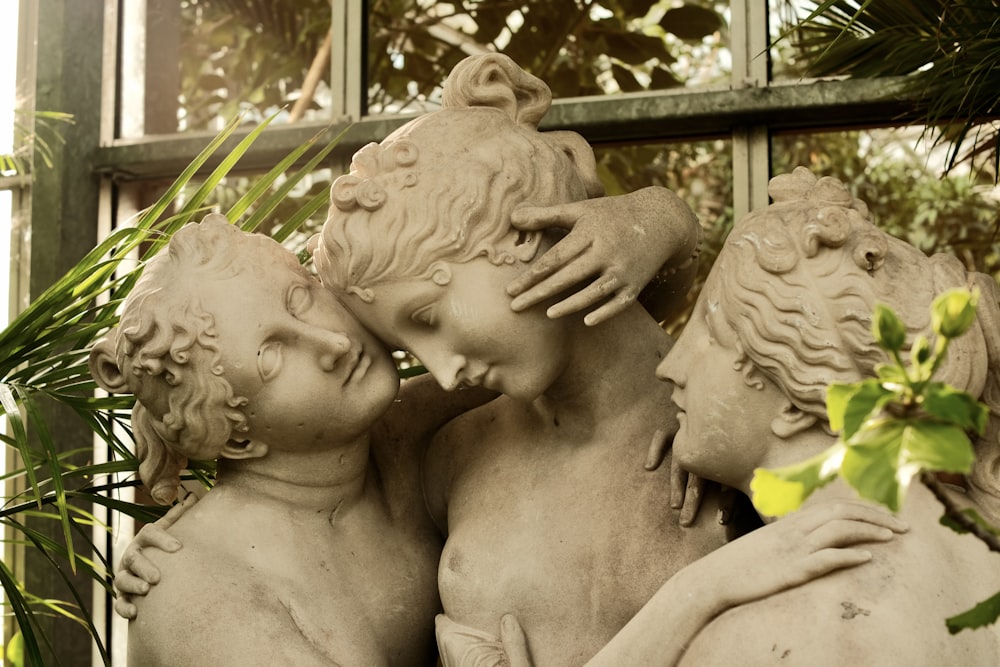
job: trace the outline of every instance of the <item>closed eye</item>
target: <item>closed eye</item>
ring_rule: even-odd
[[[294,316],[298,317],[305,313],[313,304],[313,295],[311,289],[306,285],[299,283],[291,286],[286,293],[285,305],[288,312]]]
[[[436,313],[435,304],[432,303],[418,309],[411,314],[410,319],[417,324],[427,327],[434,327],[436,324]]]
[[[275,377],[280,372],[282,361],[282,352],[281,343],[276,341],[270,341],[263,344],[259,349],[257,355],[257,362],[259,374],[265,382]]]

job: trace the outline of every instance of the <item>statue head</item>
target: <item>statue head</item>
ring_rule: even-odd
[[[242,232],[220,216],[210,215],[201,224],[189,224],[176,233],[162,252],[150,260],[122,308],[120,323],[91,350],[90,365],[93,376],[109,392],[135,394],[132,422],[141,479],[158,502],[168,503],[175,497],[181,471],[189,460],[262,458],[270,449],[322,447],[323,438],[365,432],[394,396],[398,380],[387,354],[301,265],[293,254],[268,237]],[[375,383],[381,390],[374,394],[361,382]]]
[[[516,261],[501,245],[511,231],[509,220],[514,207],[523,202],[542,204],[578,200],[601,193],[592,151],[581,136],[568,132],[539,133],[536,126],[551,104],[551,94],[546,85],[500,54],[468,57],[455,68],[445,84],[442,109],[410,121],[378,144],[369,144],[355,154],[349,174],[336,179],[331,189],[331,206],[316,254],[317,269],[326,285],[369,301],[373,299],[372,287],[382,282],[433,277],[444,280],[437,270],[441,262],[464,262],[483,255],[496,264]]]
[[[967,273],[956,258],[943,255],[928,257],[912,246],[876,228],[864,203],[852,197],[842,182],[830,177],[818,178],[802,167],[773,179],[768,188],[774,203],[745,217],[734,227],[710,274],[687,328],[660,371],[679,385],[683,402],[691,376],[706,377],[699,364],[708,355],[699,347],[708,344],[725,349],[732,374],[717,382],[739,382],[764,394],[781,393],[769,414],[754,414],[744,406],[741,418],[733,408],[730,420],[755,420],[771,434],[760,439],[773,444],[809,428],[828,430],[824,391],[831,382],[852,382],[875,375],[875,367],[889,358],[873,341],[870,318],[877,302],[892,307],[909,328],[909,341],[929,328],[929,307],[935,296],[948,289],[976,284],[983,290],[978,323],[964,336],[953,341],[940,379],[987,401],[994,412],[1000,405],[1000,341],[997,337],[997,293],[995,281],[984,275]],[[991,426],[990,434],[978,443],[979,462],[972,483],[996,488],[1000,447],[997,426]],[[688,404],[689,416],[701,406]]]
[[[368,145],[355,154],[349,174],[338,178],[332,186],[330,211],[315,252],[316,267],[325,285],[341,294],[364,323],[388,342],[398,343],[416,353],[444,386],[476,381],[477,370],[456,374],[435,359],[434,351],[426,349],[388,321],[403,308],[412,310],[413,298],[393,307],[383,294],[388,284],[427,283],[444,288],[456,282],[458,267],[482,261],[496,267],[515,267],[533,260],[543,240],[540,233],[520,233],[509,225],[512,211],[522,202],[541,205],[575,201],[602,193],[591,148],[580,136],[569,132],[538,132],[537,125],[552,101],[549,88],[501,54],[469,57],[457,66],[446,82],[442,109],[411,121],[380,143]]]

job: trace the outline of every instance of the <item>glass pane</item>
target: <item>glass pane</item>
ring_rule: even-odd
[[[122,3],[122,86],[120,137],[194,130],[216,131],[240,112],[246,114],[246,122],[256,123],[286,107],[282,114],[286,120],[325,118],[331,105],[329,81],[331,9],[328,0],[147,0],[144,12],[142,3]],[[318,80],[315,88],[303,85],[311,70]]]
[[[503,52],[548,84],[557,98],[728,83],[732,65],[729,48],[729,2],[702,0],[669,3],[634,0],[485,0],[475,1],[395,0],[371,0],[368,4],[368,113],[376,114],[426,110],[439,104],[440,86],[453,66],[467,55],[491,51]]]
[[[799,79],[805,76],[807,64],[795,46],[795,34],[789,32],[798,22],[808,16],[815,5],[807,0],[770,0],[768,8],[769,22],[769,40],[771,56],[772,80],[778,81]]]
[[[664,324],[672,333],[681,327],[694,303],[715,258],[733,223],[732,158],[731,141],[722,139],[679,143],[655,143],[632,145],[597,145],[595,149],[599,173],[609,196],[633,191],[652,185],[663,186],[673,191],[687,203],[698,216],[704,234],[698,274],[695,283],[687,298],[687,307],[673,320]]]
[[[997,210],[1000,194],[990,170],[959,168],[942,177],[947,147],[932,148],[922,138],[922,127],[899,128],[779,135],[772,138],[772,173],[785,173],[799,165],[806,166],[818,176],[831,175],[845,182],[856,196],[866,202],[872,212],[875,223],[890,233],[907,241],[929,254],[943,252],[957,255],[970,268],[1000,277],[1000,239],[997,235]]]

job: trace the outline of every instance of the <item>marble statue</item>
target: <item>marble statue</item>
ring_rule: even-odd
[[[93,348],[91,370],[108,391],[135,393],[137,401],[133,414],[141,478],[159,502],[172,501],[188,458],[217,459],[217,484],[195,505],[191,496],[137,536],[124,559],[141,583],[130,600],[129,665],[213,664],[380,665],[434,665],[432,621],[439,608],[435,578],[441,543],[420,497],[419,462],[429,435],[448,417],[483,401],[488,395],[471,389],[440,396],[424,377],[406,381],[394,402],[398,380],[385,350],[290,254],[268,238],[243,233],[218,216],[180,229],[162,254],[150,262],[123,309],[121,324]],[[622,660],[653,653],[670,664],[702,625],[728,607],[870,559],[855,543],[885,539],[901,526],[863,506],[841,505],[798,517],[733,543],[685,568],[662,587],[639,618],[592,664],[622,664]],[[531,665],[528,643],[514,616],[504,616],[504,653],[513,664]],[[775,555],[774,540],[794,545]]]
[[[599,651],[677,570],[723,545],[728,535],[718,520],[719,496],[708,496],[693,526],[681,527],[671,503],[669,465],[648,471],[642,464],[654,434],[675,428],[670,386],[657,380],[652,370],[670,348],[671,340],[651,316],[636,304],[597,326],[587,326],[580,318],[548,318],[546,301],[515,314],[506,288],[554,241],[547,234],[515,230],[509,220],[517,205],[551,206],[601,195],[592,149],[577,133],[540,133],[536,126],[550,104],[549,88],[501,55],[463,60],[446,82],[443,109],[420,117],[354,155],[350,174],[338,178],[331,190],[331,209],[313,258],[323,284],[336,291],[361,322],[387,344],[412,352],[445,389],[480,385],[503,393],[502,397],[449,423],[431,443],[423,474],[427,504],[436,523],[447,536],[437,578],[444,611],[436,626],[444,664],[466,664],[472,657],[500,665],[500,621],[512,612],[528,636],[532,656],[539,665],[579,665]],[[684,219],[691,236],[696,226]]]
[[[850,382],[875,375],[874,365],[888,360],[870,335],[872,307],[879,301],[895,309],[914,335],[929,329],[928,309],[933,297],[949,288],[978,284],[982,292],[977,325],[950,348],[942,379],[981,398],[992,411],[986,436],[976,443],[977,461],[964,489],[954,488],[957,503],[974,506],[996,526],[1000,517],[1000,315],[996,282],[989,276],[967,273],[957,258],[941,255],[930,257],[873,226],[866,206],[833,177],[818,178],[802,167],[771,180],[769,191],[774,203],[738,221],[713,267],[687,327],[657,373],[675,385],[674,400],[682,412],[672,451],[678,462],[689,471],[748,493],[753,469],[800,462],[833,444],[825,413],[825,387],[833,381]],[[924,485],[914,484],[900,513],[910,532],[890,542],[871,546],[875,565],[841,572],[725,612],[698,634],[681,664],[696,666],[745,664],[864,665],[1000,665],[1000,629],[996,626],[949,635],[943,619],[970,608],[1000,588],[1000,558],[972,536],[961,536],[938,524],[943,509]],[[856,494],[839,481],[814,493],[805,508],[816,508]]]
[[[448,418],[484,399],[472,391],[446,395],[428,382],[410,383],[397,402],[398,375],[389,354],[291,254],[269,238],[243,233],[218,215],[179,230],[165,251],[151,261],[124,306],[120,325],[96,345],[91,354],[91,372],[104,388],[137,396],[132,418],[142,481],[160,503],[173,500],[186,459],[218,460],[217,485],[171,526],[171,535],[185,547],[175,553],[146,551],[162,577],[155,594],[135,600],[139,613],[129,630],[129,664],[424,665],[434,658],[433,617],[439,607],[435,575],[442,541],[423,508],[418,466],[422,440]]]
[[[718,495],[706,495],[702,513],[688,526],[681,526],[672,507],[669,466],[643,466],[650,442],[676,425],[670,385],[659,382],[651,371],[670,349],[671,340],[648,313],[634,303],[603,323],[567,317],[551,319],[547,300],[513,313],[507,289],[553,242],[551,235],[512,228],[511,219],[518,206],[559,206],[601,195],[591,148],[572,132],[539,133],[536,126],[552,101],[547,87],[501,54],[468,58],[456,67],[445,86],[443,110],[424,115],[355,155],[350,172],[332,185],[330,212],[313,256],[321,279],[380,340],[415,354],[445,389],[478,385],[502,392],[503,396],[450,422],[432,441],[423,471],[425,495],[434,520],[447,537],[437,577],[444,612],[437,620],[438,643],[444,665],[505,664],[500,638],[504,615],[513,615],[526,634],[533,660],[540,665],[579,665],[599,652],[676,572],[727,542],[726,528],[716,518],[724,509]],[[680,248],[698,236],[693,217],[673,219]]]

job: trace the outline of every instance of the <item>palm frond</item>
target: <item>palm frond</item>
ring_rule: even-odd
[[[117,308],[139,279],[145,263],[166,243],[172,233],[214,206],[213,194],[267,127],[269,120],[258,125],[232,149],[196,188],[191,187],[206,164],[240,125],[236,118],[217,135],[153,205],[138,215],[131,225],[115,230],[16,317],[0,334],[0,415],[7,416],[10,434],[0,434],[0,441],[17,452],[21,463],[3,477],[22,480],[23,491],[4,499],[0,521],[7,529],[8,540],[41,555],[64,582],[71,598],[68,602],[40,598],[27,591],[7,565],[0,566],[0,581],[24,643],[25,658],[32,664],[44,664],[43,649],[52,645],[35,616],[51,614],[71,617],[90,631],[106,664],[110,660],[88,609],[91,592],[77,589],[69,573],[80,570],[110,591],[110,568],[92,542],[91,532],[96,525],[108,529],[88,507],[94,506],[143,521],[153,521],[165,511],[115,498],[117,490],[137,486],[137,462],[130,448],[130,397],[98,395],[87,366],[89,346],[117,322]],[[292,188],[326,159],[337,140],[314,150],[323,138],[322,133],[296,149],[261,178],[226,212],[233,223],[248,213],[243,226],[254,230],[270,214]],[[54,402],[72,410],[109,448],[109,461],[102,463],[80,462],[80,450],[62,452],[49,428],[41,402]],[[326,192],[312,198],[275,231],[284,238],[326,205]],[[211,484],[215,472],[213,464],[192,462],[187,478]],[[57,523],[60,530],[48,535],[28,524],[26,520]],[[287,173],[311,151],[315,154],[297,172]]]
[[[814,0],[812,11],[786,34],[794,34],[796,46],[809,65],[808,73],[815,76],[846,75],[857,77],[908,76],[910,89],[918,100],[916,111],[923,115],[933,145],[943,144],[949,146],[945,167],[946,173],[960,163],[976,163],[977,158],[987,157],[986,164],[992,164],[994,180],[998,179],[997,126],[995,122],[1000,115],[997,92],[1000,88],[1000,5],[994,0],[894,0],[888,3],[869,0]]]

